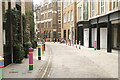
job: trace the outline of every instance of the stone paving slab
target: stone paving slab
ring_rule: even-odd
[[[43,55],[42,60],[38,60],[37,53],[38,49],[35,49],[34,52],[34,63],[33,61],[34,65],[33,64],[34,68],[33,70],[29,70],[29,63],[28,58],[23,60],[23,63],[19,64],[14,64],[8,65],[6,68],[5,66],[4,73],[4,78],[36,78],[38,72],[41,68],[42,64],[43,66],[46,58],[45,55]]]

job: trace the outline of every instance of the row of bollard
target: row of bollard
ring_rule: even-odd
[[[58,39],[55,40],[54,38],[54,43],[57,42],[57,43],[61,41]]]
[[[81,49],[81,45],[80,44],[81,44],[79,40],[79,47],[78,47],[77,43],[77,39],[75,43],[74,44],[74,40],[72,43],[69,39],[69,42],[67,39],[65,43],[66,43],[66,45],[74,47],[75,46],[77,48]]]
[[[33,48],[29,48],[29,70],[33,70]],[[4,58],[0,56],[0,80],[2,80],[3,76],[3,72],[4,64]],[[41,60],[41,51],[44,52],[45,50],[45,43],[42,43],[42,48],[40,43],[39,45],[38,43],[38,60]]]
[[[72,43],[69,39],[69,42],[67,39],[65,43],[67,44],[65,45],[71,46],[71,43],[74,48],[74,40]],[[97,48],[96,44],[97,45],[96,41],[94,41],[94,42],[94,50],[98,49]],[[77,41],[77,39],[75,43],[76,47],[77,48],[78,48]],[[81,45],[80,47],[81,43],[79,40],[79,49],[81,49]]]
[[[41,59],[42,56],[40,55],[44,54],[45,48],[45,43],[40,43],[42,44],[38,43],[38,60],[42,60]],[[29,70],[33,70],[33,48],[29,48]]]

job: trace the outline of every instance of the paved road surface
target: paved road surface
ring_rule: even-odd
[[[46,51],[47,57],[48,55],[47,61],[42,70],[39,72],[38,77],[41,78],[117,78],[118,76],[117,72],[118,70],[118,61],[117,63],[118,58],[117,54],[111,54],[104,52],[91,50],[91,49],[84,48],[84,47],[80,50],[74,48],[69,46],[63,45],[65,44],[50,43],[46,43]]]

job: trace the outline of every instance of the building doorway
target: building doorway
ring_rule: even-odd
[[[64,38],[66,41],[66,30],[64,30]]]
[[[112,45],[113,49],[120,49],[120,24],[113,24],[112,27]]]
[[[107,49],[107,28],[100,28],[100,47],[104,49]]]
[[[89,28],[85,28],[87,29],[84,29],[84,45],[85,47],[89,47]]]
[[[97,41],[97,28],[92,28],[92,47],[94,47],[94,41]]]

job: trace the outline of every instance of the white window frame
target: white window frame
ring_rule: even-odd
[[[74,19],[74,13],[72,9],[71,11],[71,21],[75,20]]]
[[[63,8],[66,8],[66,3],[67,2],[63,1]]]
[[[70,0],[68,0],[67,4],[68,2],[68,7],[70,4]]]
[[[100,0],[100,12],[101,14],[105,13],[105,0]],[[101,2],[104,1],[104,5],[102,6],[101,7]],[[104,7],[104,11],[102,12],[101,8]]]
[[[91,10],[92,14],[91,16],[93,16],[91,17],[95,16],[95,4],[94,0],[92,0]],[[93,8],[94,5],[94,10]],[[94,13],[94,14],[93,15],[93,13]]]
[[[66,17],[67,19],[66,14],[64,14],[63,18],[64,16],[64,23],[66,23],[67,22]]]
[[[79,7],[78,8],[78,16],[79,16],[78,20],[82,20],[82,6],[81,6]],[[81,8],[81,12],[80,10]]]
[[[68,12],[68,23],[70,20],[70,12]]]
[[[114,7],[114,1],[117,1],[117,0],[112,0],[112,9],[114,9],[119,8],[117,7],[119,7],[119,5],[120,0],[118,0],[118,4],[118,6],[115,6],[115,8]]]
[[[58,5],[58,7],[61,7],[61,2],[59,0]]]

